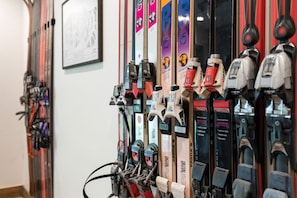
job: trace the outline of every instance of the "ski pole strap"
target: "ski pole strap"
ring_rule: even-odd
[[[101,169],[107,166],[113,165],[117,165],[119,163],[115,162],[110,162],[112,163],[108,163],[101,166],[96,169],[92,172],[91,172],[87,178],[85,183],[87,183],[88,179],[95,173]]]
[[[106,174],[98,176],[95,177],[87,181],[84,185],[83,190],[83,194],[84,198],[88,198],[90,197],[86,194],[85,189],[86,185],[90,182],[98,179],[109,177],[116,176],[116,174],[114,173],[110,174]]]
[[[116,175],[115,173],[102,175],[95,177],[89,180],[90,177],[95,173],[101,169],[107,166],[114,165],[118,165],[118,163],[116,162],[110,162],[112,163],[108,163],[101,166],[96,169],[90,173],[86,180],[83,188],[83,192],[84,198],[88,198],[88,197],[85,191],[85,188],[88,183],[95,180],[107,177],[111,177]]]

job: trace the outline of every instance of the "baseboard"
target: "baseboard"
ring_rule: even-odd
[[[22,186],[23,188],[23,193],[22,191],[23,198],[33,198],[29,195],[31,194],[26,190],[24,186]]]
[[[31,198],[30,194],[28,192],[24,187],[25,186],[16,186],[12,187],[0,189],[0,198],[11,198],[20,197],[27,198]]]

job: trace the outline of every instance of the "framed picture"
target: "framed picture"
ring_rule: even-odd
[[[91,63],[100,62],[102,61],[102,46],[103,48],[102,39],[102,0],[66,0],[62,5],[62,61],[63,69],[76,66],[86,65]]]

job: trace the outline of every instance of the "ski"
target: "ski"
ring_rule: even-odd
[[[29,20],[28,34],[27,59],[27,68],[23,78],[23,94],[20,98],[20,103],[25,106],[24,107],[24,111],[17,112],[16,115],[20,115],[19,121],[20,120],[24,117],[24,121],[25,129],[27,136],[27,143],[28,161],[29,183],[29,192],[32,197],[35,193],[34,180],[34,171],[33,160],[30,156],[30,155],[32,148],[32,144],[30,130],[31,120],[30,120],[32,109],[31,110],[32,95],[30,91],[33,85],[34,87],[34,82],[32,72],[32,64],[34,60],[35,43],[36,37],[35,31],[36,23],[36,18],[34,18],[35,14],[33,10],[34,8],[34,3],[31,1],[26,1],[24,0],[24,4],[25,3],[28,10]]]
[[[262,169],[264,160],[262,145],[264,144],[262,131],[260,127],[261,121],[260,115],[261,111],[260,104],[255,102],[255,96],[254,84],[257,70],[261,59],[260,55],[264,52],[265,42],[264,37],[259,36],[264,34],[265,15],[261,17],[261,20],[255,20],[263,10],[266,2],[249,1],[245,0],[244,2],[240,0],[240,13],[244,13],[244,17],[240,16],[245,22],[240,24],[241,41],[241,46],[247,47],[241,51],[238,58],[233,60],[226,75],[224,87],[225,91],[225,98],[234,101],[233,109],[236,126],[236,142],[238,159],[237,160],[237,176],[233,183],[232,191],[234,197],[262,197],[263,192]]]
[[[148,46],[148,58],[158,69],[159,51],[160,51],[158,46],[159,40],[158,42],[159,20],[159,10],[160,2],[155,0],[149,0],[148,3],[149,3],[148,8],[148,18],[147,16],[148,22],[148,41],[149,39]],[[154,143],[158,146],[158,126],[159,122],[158,121],[158,117],[154,117],[152,120],[148,119],[148,143]],[[152,103],[153,98],[152,100],[147,100],[147,111],[149,114]],[[157,79],[158,77],[157,73],[160,73],[156,69],[156,84],[159,84],[160,79]]]
[[[210,39],[211,41],[210,32],[211,17],[206,16],[211,13],[211,5],[208,1],[202,0],[194,1],[194,48],[193,57],[186,67],[187,67],[184,83],[184,87],[185,91],[182,93],[186,96],[190,95],[193,99],[193,121],[194,119],[193,128],[193,139],[194,161],[192,165],[192,193],[193,197],[210,197],[211,193],[211,186],[213,167],[213,135],[211,129],[211,104],[210,100],[203,99],[200,96],[202,88],[203,72],[205,72],[208,55],[210,51]]]
[[[158,38],[160,29],[160,10],[161,2],[154,0],[148,0],[148,18],[147,16],[148,24],[148,58],[155,66],[155,85],[154,90],[152,94],[151,99],[147,100],[147,105],[148,139],[148,145],[144,153],[145,156],[149,161],[146,160],[148,168],[149,168],[153,175],[150,180],[153,197],[157,197],[159,193],[157,187],[156,183],[156,179],[159,174],[160,167],[161,161],[160,163],[159,152],[159,120],[158,116],[151,118],[150,114],[153,103],[156,97],[154,96],[155,88],[160,82],[160,61],[159,63],[160,57],[160,43],[161,39]]]
[[[35,41],[34,43],[35,49],[32,55],[32,75],[34,80],[34,84],[31,89],[32,97],[32,101],[31,101],[33,109],[30,116],[31,118],[29,129],[30,131],[30,135],[31,149],[30,157],[32,158],[34,171],[34,197],[41,197],[41,183],[39,182],[41,179],[40,154],[39,156],[40,146],[38,140],[39,133],[38,126],[34,124],[39,115],[39,89],[40,85],[39,76],[40,47],[41,29],[40,22],[41,24],[41,0],[33,3],[33,21],[36,16],[34,28],[35,36]]]
[[[171,182],[176,181],[175,148],[175,137],[172,131],[172,123],[171,118],[166,119],[165,116],[167,99],[169,103],[170,88],[173,83],[175,79],[174,72],[175,68],[173,66],[175,54],[175,50],[174,46],[175,42],[174,36],[175,28],[175,10],[174,12],[175,5],[175,1],[169,0],[161,0],[161,26],[160,30],[161,40],[161,49],[160,82],[161,86],[156,86],[154,93],[154,105],[150,112],[150,113],[158,116],[159,122],[160,138],[159,142],[160,150],[160,162],[159,175],[156,179],[156,184],[160,193],[162,197],[168,197],[172,196]]]
[[[120,175],[111,177],[111,181],[112,191],[113,195],[118,196],[128,197],[129,196],[134,197],[133,191],[131,188],[130,183],[127,179],[129,178],[133,164],[131,158],[131,151],[132,141],[134,141],[133,124],[133,99],[132,84],[135,88],[135,79],[130,78],[133,75],[137,77],[137,73],[135,74],[136,71],[131,71],[130,73],[130,68],[134,69],[135,64],[131,61],[128,65],[128,59],[134,57],[134,39],[133,39],[131,48],[128,47],[129,24],[133,24],[133,17],[129,17],[129,13],[134,13],[133,12],[129,12],[129,8],[133,8],[131,1],[121,0],[119,3],[119,54],[118,68],[119,70],[118,81],[118,85],[114,86],[113,96],[111,98],[110,105],[117,105],[119,109],[119,115],[118,144],[117,165],[113,165],[111,172]],[[129,53],[129,48],[131,49],[131,53]],[[123,174],[119,174],[120,171]],[[119,83],[122,81],[124,83]],[[134,0],[132,3],[134,4]],[[123,26],[120,24],[124,24]],[[134,187],[134,189],[138,189]]]
[[[296,142],[295,127],[294,128],[295,114],[295,77],[296,51],[295,44],[296,40],[295,31],[295,22],[291,15],[292,2],[289,0],[278,1],[276,6],[272,1],[272,12],[277,12],[277,19],[275,13],[273,16],[273,35],[275,39],[272,43],[273,45],[276,39],[278,43],[272,47],[268,55],[266,55],[262,62],[255,81],[255,88],[258,92],[257,97],[265,99],[265,120],[264,135],[266,143],[265,146],[265,152],[267,176],[267,186],[263,194],[263,198],[272,197],[295,197],[296,167],[296,150],[295,146]]]
[[[179,101],[174,104],[174,113],[175,121],[174,132],[176,136],[176,167],[176,182],[172,183],[171,187],[174,197],[179,197],[183,196],[187,197],[191,197],[191,176],[192,154],[192,139],[193,123],[191,118],[193,113],[192,108],[189,108],[189,104],[193,102],[191,97],[187,98],[182,96],[181,94],[183,87],[184,79],[186,74],[187,68],[188,59],[192,56],[193,49],[192,32],[193,10],[193,5],[194,1],[186,0],[178,0],[177,3],[177,13],[176,11],[177,19],[176,28],[177,32],[176,59],[176,83],[179,89],[177,90],[178,94],[175,95]]]
[[[216,53],[211,55],[207,62],[207,66],[204,79],[203,86],[212,96],[213,110],[213,121],[214,143],[214,169],[212,177],[212,196],[217,197],[227,197],[232,195],[232,182],[236,174],[236,149],[234,145],[234,134],[232,101],[224,101],[224,83],[225,73],[229,66],[234,56],[235,52],[234,45],[235,47],[234,31],[235,33],[234,21],[237,1],[230,0],[225,2],[217,1],[213,1],[214,12],[213,10],[215,20],[213,26],[214,35],[213,52]]]
[[[51,92],[53,83],[52,78],[53,80],[53,37],[54,31],[53,31],[55,23],[54,14],[54,4],[53,0],[47,0],[46,7],[47,18],[45,22],[46,36],[45,64],[44,73],[44,86],[43,90],[42,99],[43,105],[45,109],[45,122],[43,122],[41,135],[42,137],[42,150],[45,154],[44,161],[41,161],[41,166],[44,166],[44,184],[45,190],[44,197],[53,197],[53,176],[52,161],[53,157],[52,153],[53,153],[51,144],[53,139],[52,133],[53,119],[52,109],[53,107],[53,98]]]
[[[39,62],[39,73],[35,75],[37,75],[42,87],[46,87],[45,76],[46,53],[47,42],[46,40],[48,35],[47,34],[47,0],[41,0],[40,32],[40,41]],[[40,193],[42,198],[46,198],[47,196],[46,190],[47,186],[46,187],[45,164],[45,158],[47,158],[47,154],[44,148],[40,145],[40,155],[38,161],[40,161],[40,183],[41,181],[40,188]],[[47,108],[45,105],[44,96],[41,96],[40,101],[39,113],[39,117],[42,121],[41,120],[40,125],[45,125],[47,112]],[[48,132],[48,129],[43,130],[39,132],[38,136],[47,136]],[[38,138],[40,137],[35,137]]]

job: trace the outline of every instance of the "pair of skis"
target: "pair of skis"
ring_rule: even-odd
[[[273,11],[278,14],[273,16],[274,25],[273,30],[274,39],[279,42],[270,50],[268,55],[263,60],[256,79],[255,85],[260,97],[264,98],[265,104],[265,136],[266,146],[265,150],[266,156],[267,179],[266,186],[263,196],[264,198],[271,197],[296,197],[296,126],[295,128],[296,121],[295,113],[296,109],[296,91],[295,93],[296,83],[295,77],[296,55],[296,31],[295,22],[297,18],[296,14],[290,10],[297,6],[295,1],[286,0],[284,1],[275,1],[272,5]]]
[[[169,98],[171,87],[174,81],[175,77],[174,69],[173,65],[175,60],[175,49],[175,40],[174,36],[175,30],[175,12],[174,8],[176,5],[176,1],[167,0],[163,0],[161,3],[161,47],[161,57],[162,63],[160,68],[161,78],[161,86],[155,87],[154,98],[153,97],[154,104],[151,109],[150,116],[158,115],[160,126],[159,126],[161,134],[160,135],[160,159],[161,157],[160,166],[160,175],[157,179],[157,185],[162,197],[169,196],[172,191],[171,186],[171,182],[176,181],[175,168],[176,170],[175,159],[176,155],[175,144],[175,137],[173,131],[173,123],[171,118],[167,118],[165,123],[166,102],[168,97],[168,105],[171,101],[171,111],[174,111],[175,100],[180,100],[180,98],[174,98],[176,90],[175,91],[173,87],[171,100],[169,103]]]
[[[237,165],[237,177],[233,182],[232,191],[234,197],[261,197],[263,192],[262,175],[262,166],[264,162],[263,155],[263,150],[260,146],[264,144],[263,135],[260,124],[260,118],[259,113],[261,113],[259,102],[256,101],[255,96],[255,91],[254,86],[256,74],[258,70],[260,59],[260,52],[263,52],[263,38],[259,41],[260,33],[263,34],[263,30],[259,30],[255,22],[256,12],[258,16],[260,12],[257,12],[256,7],[263,7],[256,1],[244,1],[243,8],[244,6],[245,20],[245,25],[243,29],[241,38],[242,44],[247,47],[240,53],[239,57],[233,60],[231,64],[225,79],[225,98],[233,101],[233,111],[236,124],[236,137],[237,157],[236,161]],[[254,47],[259,42],[259,48]],[[264,24],[258,23],[261,28]]]
[[[154,107],[150,112],[151,115],[159,118],[160,137],[161,163],[160,175],[157,179],[157,186],[163,197],[173,196],[176,197],[190,196],[191,181],[190,177],[191,157],[191,134],[188,130],[192,126],[189,122],[188,118],[189,114],[189,99],[182,97],[181,93],[182,87],[182,81],[184,77],[186,69],[185,67],[192,52],[191,25],[193,1],[187,0],[172,1],[164,0],[161,3],[161,19],[162,23],[161,40],[161,65],[160,69],[161,79],[161,86],[156,86],[153,99]],[[177,37],[174,36],[177,31]]]
[[[295,102],[295,95],[294,91],[295,83],[294,78],[295,72],[296,54],[295,45],[288,40],[293,37],[292,41],[296,42],[295,29],[295,24],[294,20],[290,14],[291,1],[276,1],[272,2],[272,13],[278,11],[278,17],[274,16],[272,21],[275,22],[273,31],[275,39],[279,41],[264,58],[257,73],[257,66],[260,61],[259,51],[253,48],[258,39],[258,31],[254,23],[255,16],[251,15],[251,24],[245,27],[242,40],[247,49],[242,52],[239,59],[235,59],[232,63],[226,77],[226,94],[232,94],[235,98],[236,104],[234,111],[237,127],[237,144],[239,155],[237,177],[233,183],[233,195],[236,197],[262,197],[263,186],[267,186],[264,192],[263,197],[295,197],[296,189],[296,157],[295,146],[296,142],[294,122]],[[260,124],[260,115],[263,115],[264,110],[264,126]],[[251,11],[255,6],[255,2],[250,5]],[[264,103],[264,109],[259,105]],[[247,20],[249,15],[245,15]]]
[[[136,59],[127,63],[127,34],[128,30],[126,21],[124,28],[124,64],[125,66],[123,70],[124,74],[124,84],[115,87],[115,93],[111,102],[113,104],[122,105],[122,111],[124,116],[125,128],[123,135],[125,151],[119,153],[118,161],[123,165],[120,175],[126,185],[122,187],[121,195],[129,195],[135,197],[141,194],[145,197],[152,197],[151,185],[153,185],[158,171],[158,158],[157,135],[157,131],[155,122],[147,122],[147,108],[149,108],[150,102],[152,95],[152,90],[155,83],[155,65],[147,61],[149,57],[156,60],[157,53],[148,55],[148,47],[153,48],[157,51],[157,15],[157,1],[135,1],[133,6],[135,10],[135,37],[132,38],[135,42],[135,48],[132,53],[132,57]],[[128,1],[124,1],[125,13],[125,20],[128,20],[127,14],[128,6]],[[148,46],[148,37],[153,40]]]
[[[198,96],[198,100],[194,101],[194,106],[196,113],[195,152],[195,162],[193,166],[193,190],[196,197],[206,197],[210,196],[219,197],[226,197],[231,196],[240,197],[249,196],[256,197],[261,194],[261,167],[259,164],[260,158],[258,152],[261,136],[255,130],[258,126],[256,120],[254,109],[255,104],[254,99],[254,87],[253,85],[259,59],[259,51],[253,48],[259,38],[257,27],[255,25],[255,17],[256,1],[245,1],[244,5],[246,25],[243,31],[243,36],[242,40],[247,49],[242,52],[239,57],[232,62],[225,78],[225,70],[222,59],[216,54],[211,55],[207,62],[207,65],[203,79],[201,73],[204,69],[197,63],[189,66],[188,74],[185,83],[185,87],[190,91],[195,91]],[[224,36],[218,37],[218,32],[214,34],[214,43],[212,47],[223,56],[224,64],[228,66],[231,59],[225,58],[234,56],[232,53],[233,49],[232,40],[227,41],[230,44],[224,52],[221,48],[220,42]],[[232,21],[232,14],[229,23],[229,35],[232,35],[231,27]],[[210,11],[218,18],[219,6],[216,10]],[[215,31],[220,31],[217,21],[214,27]],[[237,164],[238,162],[237,179],[233,182],[236,174]],[[223,96],[231,100],[224,102]],[[236,123],[236,134],[233,122],[234,119]],[[206,97],[210,98],[206,101],[201,99]],[[214,7],[219,2],[213,2]],[[231,7],[235,5],[230,1]],[[236,152],[240,156],[238,160]],[[228,33],[225,28],[225,33]]]
[[[51,113],[49,104],[52,98],[48,93],[51,87],[52,55],[52,40],[54,20],[53,17],[53,0],[30,1],[24,0],[29,10],[29,20],[30,24],[29,31],[28,56],[28,64],[24,79],[24,95],[20,101],[25,103],[25,122],[28,139],[29,169],[30,181],[30,194],[36,197],[52,197],[52,190],[51,149],[50,145],[51,139]]]
[[[182,93],[186,96],[190,95],[193,99],[192,105],[194,122],[193,139],[194,161],[192,169],[192,192],[194,197],[210,197],[208,196],[221,197],[232,196],[232,180],[234,177],[234,152],[232,112],[231,104],[223,99],[224,91],[225,66],[230,64],[233,53],[233,42],[232,38],[233,34],[232,24],[234,19],[235,5],[235,1],[218,2],[220,1],[195,1],[195,45],[194,58],[188,62],[184,83],[185,91]],[[220,16],[224,13],[224,17]]]

